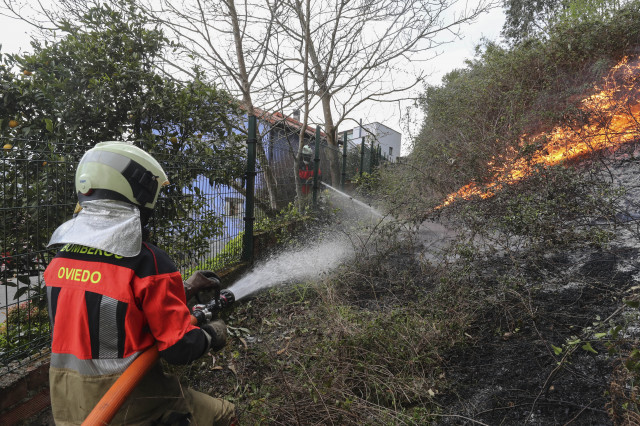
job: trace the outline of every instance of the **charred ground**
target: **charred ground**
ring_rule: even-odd
[[[617,191],[619,187],[632,188],[639,162],[633,158],[608,163],[615,178],[601,187],[601,173],[558,169],[557,174],[537,178],[556,182],[542,191],[536,178],[493,200],[461,205],[447,217],[449,226],[457,216],[460,228],[456,237],[435,249],[418,229],[397,225],[393,239],[390,230],[379,232],[354,260],[317,282],[293,283],[263,292],[241,305],[227,318],[233,337],[227,349],[182,373],[186,384],[231,399],[237,404],[243,419],[250,424],[624,424],[637,420],[636,389],[638,333],[637,282],[640,277],[638,225],[632,214],[636,204],[634,190]],[[518,211],[507,201],[516,194],[527,198]],[[507,210],[512,217],[500,227],[486,217],[502,217]],[[538,227],[546,231],[523,235],[512,230]],[[558,205],[559,213],[549,209],[550,192]],[[528,222],[533,208],[540,210],[535,222]]]
[[[447,354],[446,370],[451,381],[457,385],[440,401],[450,411],[487,424],[566,424],[572,422],[579,424],[608,424],[614,422],[608,411],[611,405],[609,389],[613,381],[613,373],[620,360],[620,356],[611,356],[608,352],[613,345],[594,339],[593,334],[611,329],[609,321],[620,322],[624,309],[620,310],[637,270],[615,272],[620,263],[636,261],[637,249],[614,250],[607,252],[596,250],[583,254],[585,263],[575,262],[564,259],[557,263],[547,263],[546,268],[536,271],[549,277],[545,282],[507,289],[500,303],[492,303],[480,312],[476,320],[469,328],[470,342]],[[495,259],[503,268],[506,262]],[[589,341],[592,346],[582,348]]]

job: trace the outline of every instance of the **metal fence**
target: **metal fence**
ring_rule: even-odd
[[[0,194],[2,200],[0,230],[1,240],[0,253],[0,375],[12,370],[47,351],[50,340],[49,321],[46,306],[43,271],[56,251],[46,247],[52,233],[61,224],[71,218],[77,201],[75,190],[75,168],[80,158],[90,145],[67,144],[63,142],[10,138],[0,138],[3,177]],[[220,184],[219,171],[229,169],[229,163],[222,163],[214,157],[194,159],[188,156],[159,151],[152,153],[167,173],[172,184],[163,190],[157,204],[155,217],[150,222],[151,241],[166,250],[183,274],[188,274],[193,268],[219,270],[240,260],[243,244],[241,236],[247,223],[246,182],[251,173],[244,173],[244,167],[234,167],[236,176],[228,176],[224,184]],[[255,216],[258,220],[271,211],[282,209],[297,198],[296,181],[300,181],[303,197],[312,198],[312,182],[301,178],[294,166],[298,145],[299,130],[271,123],[262,127],[257,139],[258,153],[255,174]],[[371,171],[382,158],[369,148],[352,143],[335,148],[328,146],[321,133],[317,145],[315,132],[305,132],[304,144],[313,150],[312,168],[317,161],[319,179],[337,188],[344,182],[332,182],[330,170],[332,162],[338,162],[341,175],[349,180],[362,171]],[[268,167],[272,176],[271,195],[268,190],[265,174]],[[235,159],[243,166],[247,165],[246,152]]]
[[[60,142],[10,138],[0,138],[2,160],[0,165],[3,177],[0,188],[1,208],[0,235],[2,239],[0,250],[0,376],[39,355],[39,351],[48,347],[50,340],[49,321],[46,306],[43,271],[56,251],[46,247],[52,233],[60,224],[71,218],[77,201],[75,190],[75,167],[87,147]],[[158,201],[155,218],[151,222],[151,240],[166,250],[183,273],[204,264],[220,267],[238,261],[240,257],[240,247],[230,251],[226,245],[244,229],[241,189],[242,178],[231,180],[225,185],[214,183],[210,172],[225,167],[213,158],[185,161],[185,157],[154,153],[172,182],[179,182],[166,190]]]
[[[320,160],[319,163],[318,176],[321,181],[340,190],[345,181],[348,183],[363,173],[370,173],[383,163],[388,162],[387,158],[382,155],[379,144],[371,145],[371,143],[363,144],[359,141],[346,141],[346,149],[344,149],[345,141],[340,138],[338,147],[329,146],[323,133],[319,133],[318,152],[316,152],[316,136],[314,130],[310,128],[305,134],[303,144],[312,149],[311,169],[316,158]],[[281,209],[296,198],[296,182],[300,177],[295,167],[295,156],[298,149],[300,129],[284,126],[273,126],[258,135],[258,151],[262,150],[275,180],[275,192],[274,199],[277,209]],[[263,200],[269,199],[265,171],[258,158],[257,168],[256,185],[257,198]],[[310,195],[312,182],[303,182],[303,195]],[[330,173],[333,166],[340,172],[334,182]],[[258,218],[264,213],[258,207],[255,214]]]
[[[363,143],[360,138],[353,140],[347,140],[346,145],[346,164],[345,173],[347,179],[354,178],[364,173],[371,173],[381,164],[390,162],[385,155],[383,155],[380,149],[380,145],[374,140],[373,145],[371,141]]]
[[[258,157],[256,183],[256,199],[268,201],[272,197],[272,203],[265,207],[281,210],[297,198],[296,187],[296,182],[300,182],[303,197],[307,196],[311,199],[313,188],[312,179],[301,179],[300,170],[295,167],[295,161],[299,143],[299,129],[282,126],[274,126],[258,137],[258,151],[262,150],[264,156],[261,161]],[[301,167],[313,170],[316,157],[319,159],[318,174],[319,179],[331,184],[329,169],[330,161],[330,151],[337,151],[335,148],[328,146],[326,140],[321,132],[317,155],[316,151],[315,132],[309,131],[304,134],[304,145],[310,148],[312,153],[309,158],[302,158]],[[266,169],[263,163],[267,163],[274,182],[271,189],[274,194],[270,195],[267,182]],[[256,210],[256,216],[259,220],[266,214],[259,204]]]

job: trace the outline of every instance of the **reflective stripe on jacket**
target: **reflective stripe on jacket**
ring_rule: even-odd
[[[137,356],[156,342],[161,356],[171,363],[180,364],[187,363],[202,356],[207,348],[207,340],[202,330],[190,324],[190,312],[187,308],[181,275],[166,253],[153,245],[145,243],[139,255],[132,257],[123,257],[99,250],[72,244],[65,245],[50,263],[44,274],[53,333],[50,378],[52,409],[57,423],[74,424],[83,420],[110,386]],[[177,381],[163,375],[160,369],[156,369],[136,392],[139,398],[149,397],[144,404],[134,404],[127,408],[126,420],[133,422],[147,418],[154,411],[162,412],[172,407],[182,410],[175,398],[183,394]]]

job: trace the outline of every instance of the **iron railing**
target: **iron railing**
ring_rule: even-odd
[[[0,375],[16,368],[38,355],[50,343],[50,329],[46,306],[43,271],[56,251],[46,247],[55,228],[72,217],[77,200],[75,192],[75,167],[82,155],[89,147],[67,144],[61,142],[11,138],[0,138],[0,151],[3,180],[0,189],[2,204],[0,208]],[[213,171],[226,167],[214,158],[193,160],[167,153],[153,153],[154,157],[160,162],[174,184],[163,191],[156,208],[156,213],[150,224],[151,234],[150,241],[166,250],[183,274],[203,265],[219,269],[239,260],[240,250],[229,250],[227,244],[243,230],[244,199],[241,193],[242,177],[230,178],[226,184],[215,183],[211,177]]]
[[[59,225],[71,218],[77,201],[75,190],[75,167],[82,155],[92,145],[62,142],[0,137],[2,180],[0,195],[2,199],[0,232],[0,376],[47,352],[50,340],[50,331],[42,272],[56,251],[47,247],[50,236]],[[287,206],[297,198],[296,182],[303,186],[302,196],[312,199],[312,181],[302,179],[294,166],[298,145],[299,130],[274,123],[258,124],[255,188],[255,218],[248,218],[246,200],[246,180],[253,172],[237,165],[246,163],[246,155],[241,155],[233,168],[238,176],[225,176],[221,184],[220,170],[229,170],[228,158],[221,162],[214,157],[195,159],[185,154],[165,152],[151,152],[167,173],[172,184],[162,192],[150,225],[150,241],[165,249],[185,276],[195,269],[206,269],[218,271],[239,261],[242,257],[243,243],[240,237],[244,232],[247,220],[260,219]],[[344,175],[349,181],[363,170],[369,172],[383,159],[365,145],[364,152],[358,143],[348,143],[345,158],[343,147],[336,148],[328,146],[321,132],[317,151],[315,131],[305,132],[304,144],[314,151],[310,161],[313,168],[315,157],[319,158],[318,175],[322,181],[338,188]],[[340,170],[337,183],[332,182],[330,168],[337,163]],[[271,176],[269,185],[266,178],[267,169]]]

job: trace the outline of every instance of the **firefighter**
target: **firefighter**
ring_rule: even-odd
[[[209,350],[221,350],[226,344],[226,326],[222,321],[210,322],[200,327],[191,325],[185,290],[192,295],[201,290],[219,287],[219,282],[214,273],[199,271],[184,285],[179,271],[166,253],[142,238],[142,230],[151,217],[161,188],[169,183],[165,172],[153,157],[141,149],[123,142],[102,142],[86,152],[78,164],[75,181],[78,200],[77,214],[54,231],[49,245],[63,245],[44,272],[52,332],[52,350],[49,376],[52,411],[56,425],[80,425],[105,393],[126,368],[145,350],[156,343],[161,358],[172,364],[187,364],[199,358]],[[231,403],[182,387],[177,377],[164,374],[159,360],[144,377],[118,412],[112,424],[166,424],[229,425],[235,420],[235,410]]]
[[[311,162],[312,156],[312,149],[305,145],[302,150],[302,161],[300,164],[298,175],[301,180],[301,191],[303,195],[307,195],[312,192],[313,186],[313,179],[314,173],[313,166]],[[321,177],[321,172],[322,171],[318,170],[318,176]]]

